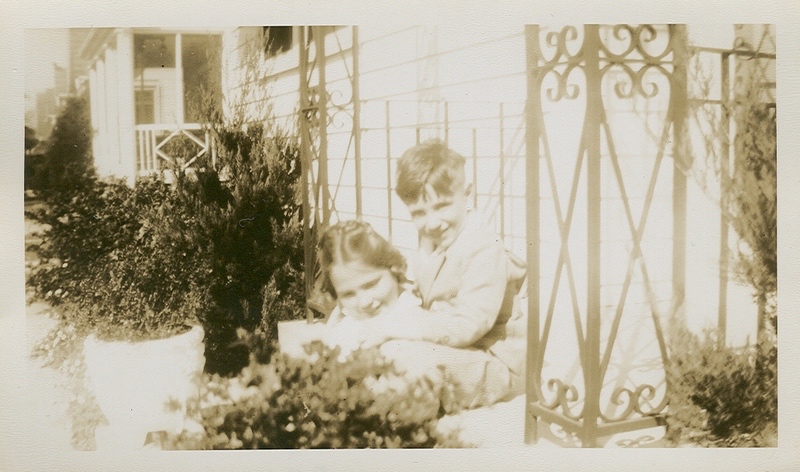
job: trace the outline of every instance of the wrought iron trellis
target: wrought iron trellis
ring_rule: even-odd
[[[315,250],[319,228],[328,225],[335,210],[335,195],[331,196],[329,181],[328,138],[330,125],[345,129],[346,123],[336,123],[344,119],[351,119],[347,158],[351,148],[356,170],[356,208],[357,218],[361,216],[360,124],[359,71],[358,67],[359,49],[358,26],[351,26],[351,44],[349,48],[343,47],[339,35],[345,28],[330,26],[302,26],[298,28],[299,72],[299,125],[301,150],[303,215],[303,228],[306,300],[313,300],[314,284],[317,278]],[[345,55],[351,58],[350,67],[346,67],[346,81],[349,86],[346,95],[340,89],[332,93],[327,79],[328,57],[338,55],[341,63],[346,64]],[[326,51],[326,41],[330,37],[339,49],[331,53]],[[313,310],[307,309],[307,319],[310,323],[314,318]]]
[[[668,363],[666,345],[660,323],[660,316],[642,251],[642,239],[660,169],[668,144],[672,142],[673,166],[672,206],[672,311],[678,310],[683,304],[685,277],[686,180],[683,167],[686,102],[685,31],[680,25],[667,27],[616,25],[612,27],[585,25],[582,30],[572,26],[544,34],[545,46],[553,55],[545,57],[538,26],[525,26],[528,74],[527,140],[527,210],[529,318],[526,395],[526,443],[538,440],[540,419],[578,436],[583,447],[593,447],[612,434],[660,425],[667,406],[667,394],[658,401],[656,386],[644,383],[632,389],[617,385],[611,395],[611,402],[624,408],[620,414],[605,413],[601,404],[601,395],[635,267],[638,263],[648,296],[649,310],[663,365]],[[604,99],[603,78],[617,80],[613,88],[617,99],[652,98],[659,94],[659,87],[648,79],[648,74],[656,74],[669,82],[669,101],[641,214],[633,215],[610,126]],[[632,241],[621,295],[614,311],[605,348],[601,350],[601,225],[609,222],[601,219],[601,188],[609,183],[601,178],[602,159],[610,159],[613,176],[624,206],[625,222]],[[542,96],[555,103],[576,98],[585,93],[585,116],[566,209],[561,207],[545,123]],[[583,393],[563,378],[543,379],[543,364],[555,311],[555,301],[563,271],[568,278],[580,366],[583,373]],[[560,234],[560,251],[546,311],[540,320],[540,212],[543,200],[540,195],[540,178],[549,183]],[[581,317],[570,255],[569,239],[580,178],[586,181],[587,248],[585,325]],[[610,46],[608,39],[625,44],[621,51]],[[578,74],[586,78],[584,91],[576,82]],[[553,88],[543,89],[546,78],[555,80]],[[667,41],[656,41],[662,33],[668,36]],[[665,46],[654,52],[651,48],[659,43]],[[582,403],[579,412],[572,411]]]

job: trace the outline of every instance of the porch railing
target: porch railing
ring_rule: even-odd
[[[216,151],[211,134],[198,123],[187,123],[182,125],[172,124],[150,124],[136,125],[135,129],[137,153],[136,162],[137,176],[144,176],[160,171],[173,165],[180,165],[181,170],[191,167],[200,157],[208,155],[211,159],[212,165],[216,165]],[[177,139],[184,139],[179,155],[170,155],[175,153],[167,145]]]

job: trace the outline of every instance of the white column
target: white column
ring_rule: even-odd
[[[178,125],[181,126],[184,124],[184,98],[183,75],[182,52],[182,35],[178,32],[175,36],[176,45],[175,49],[176,59],[175,57],[176,80],[176,106],[177,110],[175,115]]]
[[[107,117],[108,112],[106,106],[106,80],[104,55],[101,54],[96,63],[96,77],[97,89],[96,93],[97,103],[97,154],[94,158],[98,164],[98,168],[103,170],[101,176],[108,176],[112,171],[109,164],[108,132]]]
[[[105,172],[103,168],[103,162],[100,158],[99,126],[100,118],[100,108],[98,96],[98,82],[97,63],[94,63],[89,71],[89,101],[92,136],[91,135],[93,161],[96,171],[99,175],[103,175]]]
[[[118,85],[117,80],[116,50],[114,44],[109,43],[106,47],[105,54],[106,99],[108,134],[108,158],[113,167],[115,175],[122,177],[120,166],[119,139],[119,132],[117,94]]]
[[[117,93],[119,137],[119,147],[121,172],[128,177],[129,184],[133,185],[137,172],[136,138],[135,125],[134,74],[133,34],[131,29],[122,29],[117,34]]]

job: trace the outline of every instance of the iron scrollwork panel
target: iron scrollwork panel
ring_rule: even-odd
[[[660,324],[663,310],[647,268],[647,258],[642,249],[645,229],[670,138],[674,137],[674,104],[679,97],[672,96],[675,66],[676,31],[674,27],[643,25],[585,26],[581,29],[570,26],[534,37],[533,92],[541,97],[529,105],[536,136],[541,173],[542,195],[534,195],[543,214],[551,214],[559,233],[551,243],[558,255],[555,264],[543,253],[541,266],[544,319],[538,337],[528,374],[536,377],[528,397],[542,408],[558,413],[564,420],[583,423],[583,445],[593,445],[605,426],[639,417],[660,415],[667,407],[666,383],[638,383],[625,379],[609,377],[609,368],[623,318],[632,316],[626,306],[634,277],[643,293],[661,363],[657,368],[663,371],[668,361],[664,337]],[[650,150],[637,157],[653,164],[643,186],[625,175],[624,169],[631,157],[621,157],[617,149],[622,131],[614,128],[614,107],[623,102],[659,102],[665,110],[658,115],[664,123],[654,132],[647,131],[648,117],[641,132],[652,135],[654,142]],[[611,306],[600,306],[601,291],[609,280],[598,276],[609,255],[602,250],[600,231],[608,224],[627,229],[627,253],[610,255],[626,259],[619,296]],[[560,350],[564,345],[553,345],[551,338],[563,335],[555,326],[559,317],[570,317],[578,358],[567,378],[546,378],[547,350]],[[578,142],[567,145],[547,136],[556,132],[558,109],[579,109]],[[624,216],[620,221],[599,216],[601,204],[592,199],[607,201],[612,191],[616,194]],[[640,208],[634,208],[630,187],[640,185]],[[539,318],[539,307],[530,314]],[[557,309],[562,297],[564,310]],[[609,395],[609,384],[617,384]]]

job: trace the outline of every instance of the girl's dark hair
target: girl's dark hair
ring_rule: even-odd
[[[333,264],[358,260],[366,264],[380,268],[386,268],[395,276],[399,283],[405,283],[407,264],[404,256],[385,239],[381,236],[367,223],[353,220],[337,222],[325,230],[320,237],[317,253],[321,271],[318,285],[320,290],[336,298],[336,292],[330,280],[330,269]]]

